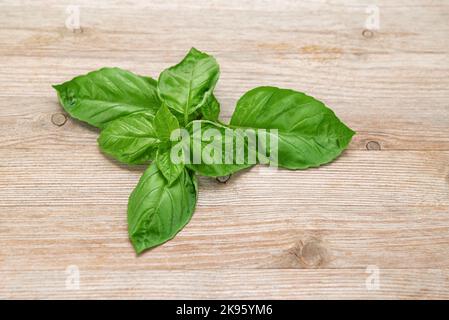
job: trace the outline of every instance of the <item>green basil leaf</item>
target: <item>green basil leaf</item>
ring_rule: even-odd
[[[177,180],[170,186],[154,162],[149,167],[142,176],[138,184],[130,196],[128,206],[128,228],[130,239],[138,255],[143,251],[161,244],[171,239],[187,224],[191,217],[195,207],[197,195],[197,185],[194,176],[184,169]]]
[[[77,77],[65,83],[53,86],[57,91],[60,103],[67,112],[73,117],[97,127],[103,128],[108,122],[133,113],[144,111],[155,114],[161,104],[160,100],[157,93],[157,83],[154,79],[137,75],[125,70],[117,68],[103,68]]]
[[[190,51],[180,63],[165,70],[160,74],[158,84],[158,89],[160,97],[165,101],[169,107],[184,115],[184,125],[188,123],[188,115],[192,113],[200,107],[206,93],[213,90],[218,79],[219,75],[219,67],[216,61],[213,57],[192,48]]]
[[[170,109],[173,115],[178,119],[178,123],[182,124],[189,123],[192,121],[197,120],[201,118],[201,111],[202,110],[198,109],[188,116],[187,122],[186,123],[184,115],[172,109]]]
[[[164,102],[156,114],[154,121],[155,128],[159,138],[162,141],[170,141],[170,136],[173,131],[174,130],[179,128],[179,123],[177,119],[170,111]]]
[[[154,159],[160,141],[155,131],[153,124],[154,115],[146,113],[136,113],[120,118],[109,123],[101,132],[98,141],[100,147],[102,151],[122,162],[132,164],[139,164]]]
[[[305,94],[291,90],[272,87],[258,87],[244,94],[240,99],[230,122],[231,126],[259,128],[264,129],[278,129],[278,165],[290,169],[301,169],[318,166],[334,159],[346,148],[355,132],[349,128],[337,118],[333,111],[328,108],[321,102]]]
[[[189,154],[190,163],[185,164],[187,167],[201,175],[215,177],[228,175],[249,167],[255,164],[248,161],[248,147],[247,140],[237,131],[231,129],[224,125],[205,120],[198,120],[190,123],[187,127],[190,137],[190,156]],[[208,137],[205,133],[212,129],[218,134],[213,137]],[[241,146],[237,147],[237,139],[241,139]],[[242,152],[240,159],[237,154],[237,149]],[[226,138],[226,130],[228,133],[228,138]],[[205,159],[206,155],[210,160]],[[214,150],[218,151],[216,154]]]
[[[214,121],[214,122],[218,120],[219,115],[220,111],[220,105],[218,101],[212,92],[208,92],[205,97],[205,100],[203,104],[202,102],[201,108],[201,112],[205,120]]]
[[[168,184],[170,185],[177,179],[184,169],[184,163],[172,163],[170,155],[170,149],[171,151],[170,145],[162,145],[158,148],[156,159],[156,163],[159,169],[164,176],[167,180]]]

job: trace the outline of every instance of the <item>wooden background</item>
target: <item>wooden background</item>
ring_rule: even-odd
[[[318,1],[163,1],[36,1],[1,0],[0,5],[0,298],[429,298],[449,298],[449,2],[445,0]],[[228,120],[240,95],[258,85],[272,85],[304,91],[327,103],[343,121],[358,132],[347,151],[336,161],[320,168],[297,172],[259,167],[234,176],[225,184],[201,177],[198,206],[191,222],[175,239],[137,258],[127,236],[126,211],[128,196],[145,168],[124,166],[102,155],[96,145],[97,130],[64,116],[51,85],[104,66],[117,66],[155,77],[165,68],[179,61],[192,46],[215,55],[222,69],[216,94],[222,103],[221,118]],[[381,29],[364,33],[368,4],[378,4]],[[79,4],[81,29],[72,31],[65,27],[67,4]],[[370,270],[379,270],[379,288],[366,286]],[[79,289],[70,284],[70,271],[79,270]]]

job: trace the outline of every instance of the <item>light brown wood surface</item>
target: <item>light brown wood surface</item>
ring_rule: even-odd
[[[449,298],[449,3],[445,1],[375,0],[380,12],[380,30],[364,34],[367,3],[356,1],[236,1],[79,1],[81,30],[73,32],[65,27],[70,1],[4,1],[0,1],[0,298],[253,298],[268,299],[325,298]],[[305,171],[271,170],[262,166],[234,175],[226,185],[209,178],[200,178],[200,194],[193,220],[171,241],[136,258],[127,235],[126,210],[128,196],[145,168],[125,166],[104,156],[96,146],[97,130],[68,117],[66,122],[51,85],[104,66],[116,66],[155,77],[165,68],[179,61],[191,46],[215,55],[222,70],[216,93],[222,104],[222,119],[229,119],[238,98],[248,89],[261,85],[272,85],[304,91],[327,103],[357,133],[347,151],[333,163]],[[79,289],[66,286],[70,266],[77,266],[80,276]],[[372,266],[379,269],[379,288],[366,286]]]

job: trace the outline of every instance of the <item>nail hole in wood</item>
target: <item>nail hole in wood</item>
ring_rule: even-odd
[[[216,178],[216,180],[220,183],[225,183],[230,179],[231,175],[226,175],[228,176],[221,176]]]
[[[366,149],[369,150],[381,150],[381,145],[376,141],[369,141],[366,145]]]
[[[362,35],[363,37],[368,38],[372,38],[374,35],[373,31],[366,29],[364,31],[363,29]]]
[[[51,116],[51,121],[54,125],[59,126],[61,126],[65,124],[67,120],[67,116],[64,114],[60,113],[56,113]]]

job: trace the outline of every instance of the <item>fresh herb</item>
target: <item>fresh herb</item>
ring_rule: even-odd
[[[289,169],[303,169],[317,166],[332,161],[346,148],[355,133],[339,120],[332,111],[321,102],[300,92],[272,87],[259,87],[251,90],[241,97],[228,125],[218,121],[220,105],[213,92],[219,76],[219,66],[212,56],[192,48],[180,63],[163,71],[157,81],[149,77],[140,76],[118,68],[103,68],[55,86],[61,105],[71,116],[101,129],[98,143],[104,153],[122,162],[130,164],[143,164],[152,161],[129,198],[128,209],[128,228],[131,241],[137,253],[161,244],[174,237],[189,221],[194,211],[198,191],[196,174],[213,177],[225,176],[260,163],[273,165]]]

